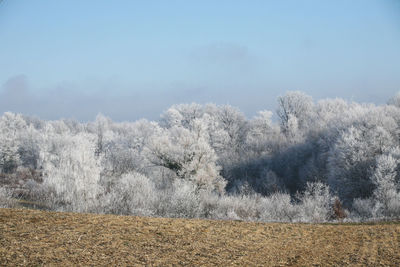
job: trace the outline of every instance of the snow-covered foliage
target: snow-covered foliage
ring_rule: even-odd
[[[41,154],[41,166],[43,171],[44,179],[43,185],[52,189],[54,201],[51,205],[63,209],[86,212],[92,211],[97,204],[99,194],[101,193],[100,189],[101,159],[95,156],[95,136],[87,133],[70,134],[60,135],[54,135],[53,129],[49,129],[46,143],[48,146],[44,148]]]
[[[271,111],[261,111],[253,118],[247,119],[241,111],[231,106],[188,104],[174,105],[162,114],[159,121],[143,120],[119,123],[99,114],[93,122],[83,123],[72,120],[47,121],[8,112],[0,116],[0,193],[3,207],[19,198],[38,203],[49,209],[85,212],[98,212],[152,216],[189,217],[266,221],[315,222],[349,219],[359,220],[400,218],[400,98],[398,94],[388,101],[387,105],[360,104],[339,99],[328,99],[315,102],[304,93],[295,91],[278,98],[277,122]]]

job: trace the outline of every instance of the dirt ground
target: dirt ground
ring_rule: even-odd
[[[0,209],[0,266],[6,266],[79,265],[90,266],[109,265],[152,266],[175,266],[179,265],[198,266],[225,266],[229,265],[246,266],[400,266],[400,224],[348,225],[258,223],[231,221],[195,220],[103,215],[45,212],[37,210],[19,209]]]

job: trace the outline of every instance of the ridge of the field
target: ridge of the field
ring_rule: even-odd
[[[225,266],[229,265],[246,266],[400,266],[400,223],[356,224],[309,224],[265,223],[188,219],[152,218],[145,217],[49,212],[45,211],[24,209],[0,209],[0,266],[46,266],[50,265],[99,266],[112,265],[178,266],[182,265],[195,266]]]

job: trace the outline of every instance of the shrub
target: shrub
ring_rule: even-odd
[[[333,205],[333,214],[332,219],[337,220],[342,220],[346,218],[347,216],[347,212],[343,207],[341,202],[339,198],[336,198]]]
[[[245,220],[258,220],[260,213],[258,205],[260,197],[256,195],[242,195],[220,196],[213,194],[203,194],[201,198],[201,211],[202,217],[216,219],[222,219]]]
[[[261,210],[261,221],[286,222],[290,222],[295,221],[298,216],[298,210],[297,206],[293,205],[291,201],[291,198],[289,194],[281,193],[275,193],[267,197],[262,198],[260,202]]]
[[[298,197],[300,201],[299,207],[301,216],[300,221],[305,222],[326,222],[332,217],[333,213],[332,209],[335,198],[330,194],[329,190],[329,186],[323,184],[319,182],[313,183],[308,183],[305,192]]]
[[[145,176],[136,172],[132,172],[123,176],[115,183],[110,192],[103,197],[103,211],[108,213],[130,215],[128,214],[149,216],[154,214],[154,205],[156,194],[154,184]]]
[[[374,218],[376,217],[374,206],[375,206],[373,199],[364,199],[358,198],[353,201],[352,209],[352,213],[351,215],[352,219],[356,219],[359,218],[363,220]]]
[[[0,187],[0,208],[12,208],[16,206],[16,201],[12,196],[12,192],[9,190],[3,187]]]
[[[173,190],[168,206],[167,212],[168,216],[172,217],[195,218],[199,216],[200,210],[200,198],[198,192],[198,186],[192,182],[179,179],[176,179],[173,184]]]

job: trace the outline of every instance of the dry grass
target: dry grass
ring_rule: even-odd
[[[0,266],[27,265],[31,266],[52,265],[151,265],[155,266],[196,265],[274,266],[346,266],[350,265],[371,266],[400,266],[400,224],[352,225],[322,225],[300,224],[254,223],[230,221],[193,220],[82,214],[49,212],[21,209],[0,209]]]

